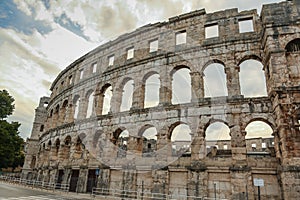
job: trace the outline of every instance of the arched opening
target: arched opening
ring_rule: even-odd
[[[300,52],[300,38],[297,38],[291,41],[286,45],[285,49],[287,53],[293,53]]]
[[[43,132],[44,131],[44,127],[43,123],[40,127],[40,132]]]
[[[113,134],[113,138],[112,142],[118,147],[117,157],[126,157],[127,150],[127,146],[129,137],[129,132],[125,129],[118,128]]]
[[[68,100],[65,100],[63,103],[61,110],[61,122],[65,122],[66,121],[67,111],[68,104]]]
[[[93,104],[94,106],[94,92],[90,93],[87,97],[88,97],[87,100],[88,98],[87,105],[87,109],[86,118],[90,118],[91,117],[93,113],[94,108]]]
[[[74,98],[74,119],[77,119],[79,115],[79,109],[80,97],[78,96]]]
[[[70,155],[71,140],[71,136],[67,136],[64,141],[64,147],[62,153],[63,155],[61,156],[65,159],[68,159]]]
[[[159,95],[160,83],[159,76],[158,74],[154,74],[152,75],[146,79],[145,84],[145,93],[144,106],[145,108],[149,107],[153,107],[158,105],[159,103]]]
[[[32,159],[30,164],[30,168],[33,169],[35,168],[36,162],[36,156],[32,156]]]
[[[174,71],[174,73],[170,75],[172,75],[172,104],[176,104],[187,103],[191,102],[191,83],[190,70],[186,67],[179,67],[181,68],[176,68],[172,71]]]
[[[241,94],[245,96],[246,97],[254,97],[267,96],[266,81],[262,63],[256,60],[251,59],[243,61],[240,65],[240,69],[239,76],[240,82]]]
[[[186,124],[177,124],[173,129],[171,133],[171,137],[170,137],[172,145],[172,156],[184,156],[188,157],[191,156],[191,145],[190,147],[191,141],[191,132],[190,127]]]
[[[256,152],[269,151],[267,152],[273,151],[274,147],[274,143],[273,130],[270,125],[269,125],[265,122],[257,120],[255,120],[248,124],[245,129],[246,133],[246,147],[248,152]]]
[[[85,148],[84,143],[83,145],[82,140],[80,136],[78,136],[75,144],[74,154],[73,155],[73,159],[79,159],[83,158],[83,152]]]
[[[48,102],[44,102],[43,107],[46,108],[47,107],[49,103]]]
[[[232,155],[230,153],[231,145],[230,128],[223,122],[217,121],[212,123],[206,128],[205,133],[205,135],[206,155],[210,157],[220,156],[224,157]]]
[[[44,157],[43,160],[45,161],[49,161],[51,158],[51,154],[52,142],[50,139],[45,147],[45,151],[43,157]]]
[[[55,109],[55,114],[57,114],[58,116],[59,112],[59,105],[57,105]]]
[[[143,139],[143,143],[142,154],[144,157],[150,157],[155,156],[154,152],[156,151],[157,139],[157,132],[156,128],[150,125],[146,125],[140,130],[140,134],[138,135],[141,135]]]
[[[48,142],[48,146],[47,149],[50,150],[51,148],[52,143],[50,139]]]
[[[59,126],[60,124],[59,117],[59,113],[60,107],[58,104],[55,108],[54,112],[53,127]]]
[[[224,67],[222,64],[216,63],[215,63],[208,65],[205,69],[203,73],[204,73],[204,97],[213,97],[228,96],[227,85],[226,73],[225,72]]]
[[[50,127],[50,129],[53,128],[53,117],[52,119],[53,115],[53,109],[51,109],[49,115],[49,117],[47,119],[47,126],[48,124],[47,129],[49,129]],[[48,127],[49,125],[49,128]]]
[[[132,80],[128,80],[124,85],[123,89],[122,98],[121,107],[120,111],[123,112],[121,111],[126,111],[130,109],[132,105],[133,92],[134,88],[134,81]]]
[[[291,81],[293,85],[298,86],[300,81],[300,64],[299,66],[300,60],[300,39],[298,38],[291,41],[287,44],[285,48],[286,52],[287,67],[288,67],[290,81]]]
[[[58,139],[56,139],[55,146],[55,155],[58,156],[60,145],[60,140]]]
[[[108,114],[110,110],[111,106],[111,99],[113,94],[112,93],[112,86],[110,85],[105,88],[103,88],[104,90],[103,89],[104,93],[103,91],[104,95],[103,100],[102,111],[102,115]]]

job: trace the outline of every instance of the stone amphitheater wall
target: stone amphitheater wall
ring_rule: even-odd
[[[212,197],[231,199],[255,199],[257,195],[253,180],[260,177],[266,182],[261,194],[263,199],[294,199],[299,196],[300,148],[299,136],[300,74],[299,58],[300,46],[299,5],[295,2],[285,1],[280,3],[264,5],[259,16],[255,10],[239,12],[236,8],[207,14],[204,9],[170,18],[167,22],[146,25],[130,33],[125,34],[100,46],[73,62],[57,76],[51,87],[52,96],[42,98],[37,110],[31,138],[27,142],[27,152],[23,170],[24,176],[48,182],[65,183],[70,184],[70,191],[91,192],[91,187],[169,194],[176,198],[183,196]],[[239,72],[241,63],[250,59],[261,62],[266,81],[267,95],[259,97],[245,97],[241,92]],[[228,95],[219,97],[208,97],[205,93],[204,79],[205,69],[212,64],[221,64],[226,77],[226,88]],[[254,143],[246,139],[247,135],[246,127],[253,121],[266,122],[273,131],[267,150],[254,150],[250,145]],[[173,103],[172,84],[174,73],[181,69],[189,69],[191,101],[183,103]],[[223,141],[231,146],[227,149],[206,149],[206,133],[208,126],[216,122],[221,122],[228,127],[231,140]],[[173,155],[171,138],[174,128],[181,124],[187,124],[190,129],[191,140],[189,145],[191,149],[180,154]],[[144,107],[146,80],[153,74],[159,75],[159,105],[152,107]],[[125,111],[120,110],[124,86],[130,80],[134,80],[131,109]],[[143,138],[143,131],[154,126],[157,132],[157,141],[151,144],[156,147],[145,154],[144,149],[148,141]],[[103,115],[104,93],[109,86],[113,87],[110,111]],[[249,19],[253,26],[253,31],[241,33],[239,23]],[[205,29],[212,26],[218,26],[218,37],[206,38]],[[124,129],[129,132],[125,149],[119,144],[126,144],[118,137]],[[158,40],[158,49],[154,52],[149,52],[150,41]],[[176,45],[176,37],[182,33],[186,34],[186,42]],[[93,95],[93,108],[91,116],[87,116],[90,95]],[[127,50],[134,47],[134,57],[127,60]],[[79,106],[78,117],[74,119],[75,107]],[[261,138],[255,138],[255,142],[260,145],[264,142]],[[114,61],[111,66],[108,59],[114,56]]]

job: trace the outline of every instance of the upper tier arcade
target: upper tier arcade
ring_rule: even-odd
[[[193,194],[214,197],[213,188],[215,183],[219,183],[220,198],[233,199],[246,199],[245,193],[249,192],[249,199],[254,199],[256,189],[253,184],[254,179],[263,177],[266,185],[262,195],[264,199],[295,199],[299,197],[300,147],[300,23],[299,6],[296,1],[282,1],[284,2],[264,5],[259,16],[256,10],[241,11],[230,9],[207,14],[204,9],[173,17],[167,21],[147,25],[117,38],[98,47],[75,61],[60,73],[51,85],[51,98],[42,98],[36,113],[35,123],[28,149],[25,174],[32,173],[37,179],[50,182],[70,183],[70,191],[85,192],[96,186],[108,189],[125,189],[138,192],[142,189],[152,192],[167,194],[177,191],[181,195]],[[98,169],[97,185],[91,185],[89,181]],[[258,125],[258,129],[253,128],[253,124]]]

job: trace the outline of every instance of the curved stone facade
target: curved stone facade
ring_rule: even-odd
[[[299,188],[300,140],[299,124],[300,116],[300,45],[299,4],[286,1],[278,4],[264,5],[260,16],[254,10],[238,12],[237,8],[206,14],[204,9],[171,18],[166,22],[147,25],[98,47],[75,61],[59,74],[51,86],[52,96],[42,98],[37,109],[31,137],[27,142],[25,163],[23,169],[24,177],[37,179],[42,181],[70,184],[70,191],[91,192],[92,187],[169,194],[180,196],[214,197],[217,189],[217,198],[238,199],[254,199],[257,192],[253,182],[254,178],[263,178],[265,186],[261,193],[263,199],[294,199],[300,196]],[[267,95],[262,97],[245,97],[241,92],[239,72],[241,63],[252,58],[262,63],[266,83]],[[226,96],[208,97],[204,83],[205,70],[213,63],[219,63],[226,78]],[[253,142],[247,139],[246,127],[253,121],[263,121],[273,129],[273,137],[251,139],[263,147],[253,149]],[[206,141],[208,126],[216,122],[221,122],[229,128],[230,140],[221,140],[217,142]],[[147,80],[154,75],[159,78],[158,88],[158,105],[150,107],[145,106]],[[174,129],[181,124],[189,126],[191,141],[181,143],[177,141],[176,146],[185,147],[182,151],[173,150],[175,142],[171,140]],[[174,95],[174,74],[183,69],[188,70],[190,87]],[[125,101],[123,91],[127,83],[133,84],[132,99],[127,100],[131,106],[129,110],[121,111],[121,103]],[[142,134],[149,128],[155,127],[157,133],[155,139],[146,139]],[[182,103],[174,103],[182,95],[190,96],[190,101]],[[252,30],[243,32],[242,22],[248,22],[253,26]],[[107,90],[112,92],[109,110],[104,105],[108,98]],[[214,37],[207,35],[209,29],[216,29]],[[119,137],[125,130],[130,134],[125,137]],[[206,147],[218,144],[218,149]],[[254,81],[253,87],[258,86]]]

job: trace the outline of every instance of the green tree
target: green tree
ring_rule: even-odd
[[[14,106],[13,101],[14,103],[14,98],[11,96],[9,94],[6,90],[0,90],[0,119],[2,120],[12,114],[15,107]]]
[[[24,141],[19,135],[18,129],[21,124],[17,122],[13,122],[9,123],[6,118],[13,113],[14,107],[14,98],[5,90],[1,90],[0,93],[0,169],[10,167],[14,168],[18,166],[22,166],[24,161],[24,155],[23,151],[24,145]]]

